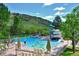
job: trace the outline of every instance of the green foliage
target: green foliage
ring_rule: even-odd
[[[40,32],[41,35],[48,35],[49,34],[48,30],[48,26],[47,25],[51,24],[51,22],[46,20],[47,19],[42,19],[42,18],[28,15],[16,13],[10,13],[8,9],[4,4],[0,4],[0,38],[6,38],[6,40],[9,36],[13,37],[11,36],[17,36],[15,35],[20,36],[26,36],[32,34],[34,34]]]
[[[10,13],[8,9],[5,5],[1,3],[0,6],[0,33],[2,33],[0,37],[0,38],[3,37],[4,37],[4,35],[8,36],[9,32],[9,25],[8,27],[9,17]]]
[[[53,23],[54,28],[59,29],[61,25],[61,21],[62,21],[60,17],[60,16],[57,15],[54,20]]]
[[[47,48],[47,51],[51,51],[51,47],[50,40],[48,40],[46,48]]]
[[[18,17],[16,16],[14,16],[14,21],[10,31],[12,32],[10,33],[14,35],[18,33],[20,29],[18,27],[20,21]]]
[[[74,54],[76,50],[75,49],[76,40],[77,42],[79,38],[78,34],[79,32],[79,6],[75,8],[74,8],[72,12],[66,15],[66,22],[64,24],[63,28],[64,30],[63,31],[64,37],[72,40],[72,48]]]
[[[41,35],[45,36],[48,35],[49,35],[49,31],[45,30],[44,29],[41,33]]]
[[[10,31],[11,29],[11,35],[13,33],[17,34],[16,33],[18,33],[18,35],[22,35],[20,34],[25,33],[27,35],[34,34],[38,32],[40,32],[40,34],[42,34],[47,35],[48,33],[48,26],[46,26],[52,22],[50,22],[44,19],[37,17],[23,14],[15,13],[11,14],[14,16],[12,20],[17,18],[15,17],[17,17],[18,21],[15,21],[19,24],[15,24],[15,23],[12,25]],[[15,27],[15,25],[16,25],[16,26]],[[17,31],[18,31],[19,32],[17,32]]]
[[[70,47],[69,45],[62,54],[61,52],[61,56],[79,56],[79,47],[76,48],[76,53],[73,54],[72,49],[71,45]]]
[[[77,7],[73,9],[72,13],[66,15],[66,21],[67,22],[63,23],[62,27],[63,35],[65,38],[73,39],[71,38],[74,37],[76,39],[74,40],[79,39],[78,35],[76,34],[79,33],[79,10],[78,12],[79,8],[79,7]],[[73,34],[74,32],[74,36]]]

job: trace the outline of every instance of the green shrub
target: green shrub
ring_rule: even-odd
[[[0,37],[0,39],[8,39],[8,36],[1,34]]]
[[[45,35],[43,36],[49,35],[49,32],[45,30],[44,29],[41,33],[41,35]]]

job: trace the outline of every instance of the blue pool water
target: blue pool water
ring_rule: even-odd
[[[47,41],[48,40],[43,40],[39,38],[31,37],[26,37],[28,38],[23,37],[21,39],[20,37],[20,42],[24,43],[25,40],[26,42],[26,46],[30,48],[39,48],[46,49]],[[62,43],[60,41],[56,40],[52,40],[51,42],[51,46],[52,48],[57,45],[60,45]],[[15,40],[16,43],[18,41],[16,37]]]

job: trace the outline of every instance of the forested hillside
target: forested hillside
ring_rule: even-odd
[[[7,37],[8,39],[8,36],[19,35],[23,34],[27,35],[32,34],[39,32],[40,32],[41,35],[45,35],[49,34],[48,27],[51,23],[51,22],[45,19],[43,19],[39,17],[29,15],[17,13],[11,13],[8,9],[4,4],[0,4],[0,38],[6,38]]]

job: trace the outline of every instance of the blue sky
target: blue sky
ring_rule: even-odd
[[[34,16],[41,17],[50,21],[54,21],[53,20],[56,15],[60,15],[62,19],[63,19],[64,22],[66,20],[62,18],[62,16],[65,16],[66,14],[71,12],[73,8],[79,5],[79,3],[56,3],[50,4],[36,3],[7,3],[9,4],[5,4],[9,9],[11,12],[21,13],[22,14],[26,14]]]

